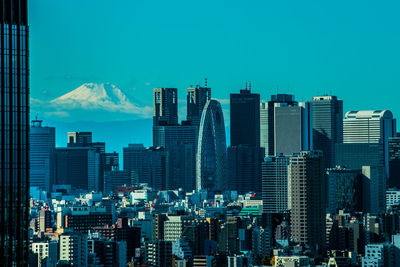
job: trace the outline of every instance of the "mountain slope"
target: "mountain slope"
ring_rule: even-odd
[[[121,89],[110,83],[104,83],[100,84],[92,83],[85,83],[74,90],[57,98],[50,101],[52,106],[70,110],[73,109],[96,110],[101,110],[115,112],[120,112],[140,115],[144,117],[151,117],[151,108],[146,106],[144,107],[139,107],[131,102]]]

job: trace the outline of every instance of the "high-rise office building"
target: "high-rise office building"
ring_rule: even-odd
[[[350,169],[357,169],[361,170],[362,166],[384,166],[384,155],[383,146],[379,144],[375,143],[345,143],[341,144],[335,144],[335,159],[336,165],[343,166]]]
[[[178,125],[178,116],[177,107],[178,103],[177,94],[177,88],[155,88],[153,91],[153,106],[154,110],[153,117],[153,126],[168,125]]]
[[[289,196],[289,207],[291,210],[291,217],[290,215],[292,236],[296,242],[303,246],[310,248],[313,253],[318,253],[317,249],[323,249],[325,245],[325,196],[326,192],[325,181],[325,177],[322,159],[322,153],[318,151],[304,151],[293,155],[290,159],[290,163],[288,169],[289,188],[288,192]]]
[[[87,235],[80,233],[74,232],[69,233],[65,233],[60,236],[59,240],[59,247],[60,245],[59,254],[60,260],[68,262],[71,266],[87,266],[88,260],[88,251],[87,253],[88,246],[87,239]]]
[[[90,147],[68,147],[66,148],[56,148],[56,184],[67,184],[71,185],[73,189],[82,189],[91,191],[92,190],[99,191],[100,154]]]
[[[343,126],[343,143],[377,143],[382,145],[384,153],[384,159],[385,173],[388,178],[389,174],[389,138],[396,135],[396,122],[391,111],[387,110],[371,110],[367,111],[350,111],[346,113]]]
[[[246,145],[260,147],[260,94],[251,93],[250,89],[245,88],[247,89],[241,90],[239,94],[235,93],[230,94],[230,130],[231,146]]]
[[[196,87],[192,87],[187,89],[187,121],[189,121],[194,125],[199,125],[202,115],[203,109],[207,102],[207,101],[211,100],[211,88],[207,88],[207,79],[204,87],[202,87],[198,85]]]
[[[260,162],[264,155],[264,150],[260,148],[260,94],[251,93],[250,87],[248,90],[246,84],[246,89],[240,90],[239,94],[235,93],[230,95],[230,130],[231,146],[227,149],[228,167],[228,175],[230,182],[225,184],[227,189],[236,190],[243,193],[251,191],[261,193]]]
[[[261,164],[262,188],[263,210],[264,213],[282,213],[288,211],[288,173],[289,157],[284,156],[281,154],[276,155],[278,156],[266,157]]]
[[[92,143],[92,132],[68,132],[68,136],[67,145],[68,147],[72,146],[76,146],[83,147],[90,146]]]
[[[260,102],[260,146],[264,149],[265,155],[266,156],[270,155],[268,153],[269,144],[268,139],[268,109],[268,103],[266,102]]]
[[[338,210],[343,210],[351,213],[356,211],[363,212],[363,202],[362,204],[363,194],[362,175],[360,169],[349,169],[338,166],[334,168],[328,168],[326,172],[327,174],[327,189],[328,189],[327,193],[328,197],[327,210],[332,214],[337,214]]]
[[[133,185],[138,182],[134,180],[134,177],[130,171],[106,171],[104,174],[104,193],[109,193],[114,192],[117,188],[125,185],[126,186],[133,186]]]
[[[168,166],[169,172],[166,184],[166,189],[173,189],[182,188],[186,191],[190,191],[196,188],[196,179],[195,162],[197,145],[198,127],[193,125],[186,125],[185,123],[181,125],[171,126],[159,126],[153,127],[153,147],[164,147],[168,154]]]
[[[115,151],[111,153],[104,153],[104,171],[118,171],[119,169],[119,154]]]
[[[311,120],[310,124],[312,131],[312,149],[319,150],[323,152],[324,163],[326,168],[333,167],[335,166],[335,143],[343,143],[343,101],[336,98],[336,96],[315,96],[307,103],[311,112]]]
[[[275,149],[275,107],[294,107],[299,105],[294,99],[294,95],[284,94],[277,94],[275,95],[271,95],[271,100],[265,103],[261,103],[260,110],[260,135],[261,145],[265,150],[265,155],[274,156],[276,152]]]
[[[151,264],[151,266],[163,267],[167,267],[172,266],[172,241],[156,240],[154,241],[145,243],[145,263],[150,264]]]
[[[203,110],[200,123],[196,159],[196,186],[197,190],[204,189],[215,189],[219,190],[222,188],[225,181],[226,159],[226,142],[224,118],[220,103],[216,100],[208,100]]]
[[[128,147],[124,147],[123,150],[123,169],[126,171],[130,171],[136,180],[140,183],[147,180],[144,176],[144,171],[146,162],[145,161],[145,156],[146,150],[143,144],[128,144]]]
[[[366,195],[363,198],[363,206],[364,212],[375,214],[379,214],[385,212],[386,202],[386,179],[383,166],[362,166],[363,184],[363,195]]]
[[[182,121],[182,125],[178,124],[177,107],[177,88],[155,88],[153,98],[154,103],[153,132],[153,147],[163,147],[168,154],[168,173],[165,184],[166,189],[171,189],[184,188],[186,192],[195,189],[195,160],[197,145],[198,127],[189,121]]]
[[[310,150],[309,133],[309,119],[308,121],[309,114],[308,110],[302,102],[300,105],[288,106],[284,103],[275,103],[274,110],[274,121],[273,130],[274,128],[273,136],[270,140],[274,142],[273,146],[274,150],[274,155],[280,154],[287,155],[291,155],[294,153],[298,153],[301,151],[306,151]]]
[[[228,164],[227,177],[229,178],[229,182],[225,183],[225,189],[233,190],[237,190],[239,194],[243,194],[249,192],[261,193],[262,190],[261,175],[260,176],[261,161],[264,155],[264,151],[258,147],[245,145],[241,145],[237,146],[230,146],[227,151],[227,160]]]
[[[397,137],[393,137],[389,138],[388,144],[389,154],[389,175],[388,186],[391,187],[396,187],[400,189],[400,136],[395,136]]]
[[[125,171],[130,171],[134,180],[138,183],[146,183],[150,186],[157,190],[161,189],[165,189],[167,184],[169,175],[168,152],[162,147],[150,147],[146,148],[141,144],[129,144],[127,148],[123,148],[124,168]]]
[[[28,31],[27,0],[0,0],[0,61],[1,117],[0,121],[1,133],[0,144],[1,148],[0,185],[0,262],[5,266],[24,266],[28,264],[28,249],[29,245],[28,236],[29,200],[29,84]]]
[[[33,120],[31,124],[30,133],[30,186],[36,186],[43,190],[50,192],[51,187],[55,180],[55,127],[42,127],[42,120]]]

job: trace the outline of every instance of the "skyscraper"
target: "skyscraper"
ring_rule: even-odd
[[[226,156],[226,152],[225,127],[223,114],[220,103],[216,100],[208,100],[203,110],[200,123],[196,159],[196,187],[198,190],[203,189],[215,189],[220,190],[225,182]]]
[[[388,186],[391,187],[395,187],[400,188],[400,136],[395,137],[389,138],[389,142],[388,146],[389,152],[389,175]]]
[[[0,45],[0,63],[1,115],[1,136],[0,140],[1,150],[0,183],[0,255],[1,263],[5,266],[24,266],[28,264],[28,249],[29,245],[28,238],[29,194],[29,90],[28,45],[27,0],[0,0],[0,30],[1,34]]]
[[[293,95],[285,94],[278,94],[274,95],[271,95],[271,99],[266,103],[262,103],[260,110],[260,126],[262,138],[261,136],[262,143],[261,146],[265,148],[265,155],[275,156],[274,155],[281,152],[276,152],[275,147],[275,137],[276,133],[275,128],[275,107],[294,107],[299,105],[295,100]]]
[[[153,105],[154,109],[153,118],[153,126],[168,125],[178,125],[178,119],[177,106],[178,102],[177,95],[177,88],[155,88],[153,91]]]
[[[153,127],[153,147],[164,147],[168,154],[169,173],[167,182],[166,183],[166,189],[172,189],[183,188],[187,191],[193,190],[196,186],[195,181],[196,183],[195,161],[197,145],[198,127],[193,125],[188,125],[185,124],[181,125],[159,126]]]
[[[68,138],[67,145],[68,147],[72,146],[76,146],[83,147],[91,146],[92,142],[92,132],[68,132]]]
[[[128,147],[123,148],[124,168],[125,171],[130,171],[137,182],[142,183],[146,183],[150,186],[157,190],[161,189],[165,189],[168,181],[169,171],[168,156],[168,152],[162,147],[154,147],[144,148],[142,144],[129,144]]]
[[[327,176],[327,190],[328,200],[327,207],[329,212],[336,215],[339,210],[343,210],[351,213],[357,211],[359,212],[363,210],[362,204],[363,194],[361,169],[349,169],[338,166],[334,168],[329,168],[326,170]]]
[[[323,153],[324,162],[326,168],[330,167],[334,167],[335,158],[335,144],[343,142],[343,100],[338,100],[336,96],[315,96],[307,103],[310,106],[311,114],[312,140],[313,144],[312,148],[316,150],[321,150]]]
[[[305,105],[288,106],[284,103],[275,103],[274,111],[273,140],[271,137],[270,141],[273,141],[274,155],[280,154],[287,155],[291,155],[294,153],[298,153],[303,150],[305,151],[310,150],[309,141],[308,109],[303,106]]]
[[[298,154],[294,154],[291,158],[288,170],[289,188],[288,192],[289,196],[289,206],[291,210],[291,224],[292,236],[296,242],[303,246],[309,247],[315,253],[320,249],[324,248],[325,244],[325,196],[326,192],[324,171],[322,159],[322,153],[318,151],[303,151]]]
[[[239,94],[230,94],[230,130],[231,146],[246,145],[260,147],[260,94],[251,93],[250,89],[245,88],[247,89],[241,90]]]
[[[280,154],[279,155],[270,157],[266,157],[261,164],[262,184],[262,188],[263,210],[264,213],[280,213],[288,211],[288,173],[289,157],[284,156]]]
[[[362,166],[363,184],[363,193],[365,196],[363,199],[363,204],[364,212],[375,214],[379,214],[384,212],[386,204],[385,198],[386,186],[386,179],[383,166]]]
[[[207,79],[204,87],[202,87],[198,85],[196,87],[190,88],[187,89],[187,121],[191,121],[193,125],[199,125],[200,123],[201,118],[203,109],[206,104],[211,98],[211,88],[207,88]]]
[[[264,102],[261,102],[260,105],[260,145],[263,149],[264,147],[265,156],[269,156],[268,151],[269,146],[268,139],[268,103]]]
[[[261,184],[261,180],[260,167],[261,161],[264,155],[264,151],[258,147],[254,146],[244,145],[240,145],[236,146],[230,146],[227,151],[227,160],[228,164],[227,177],[228,181],[225,185],[225,189],[233,190],[237,190],[241,194],[249,192],[261,193],[262,189]]]
[[[265,151],[260,148],[260,95],[252,93],[246,86],[246,89],[240,90],[240,94],[230,94],[230,121],[231,145],[228,149],[227,153],[228,163],[228,175],[230,182],[226,184],[227,189],[236,190],[243,193],[251,191],[261,193],[260,163]]]
[[[90,147],[68,147],[66,148],[56,148],[56,184],[70,184],[74,190],[75,189],[93,190],[98,191],[99,187],[100,154]]]
[[[378,143],[383,147],[384,155],[385,174],[389,177],[389,146],[388,148],[389,138],[396,135],[396,122],[391,111],[387,110],[370,110],[366,111],[350,111],[346,113],[343,128],[343,143]]]
[[[49,192],[50,189],[55,180],[55,127],[42,127],[42,120],[33,120],[31,124],[30,133],[30,186],[36,186],[43,190]]]

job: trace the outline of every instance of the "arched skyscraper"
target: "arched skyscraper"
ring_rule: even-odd
[[[226,151],[226,141],[224,119],[220,103],[216,100],[212,99],[207,101],[203,109],[199,129],[198,143],[196,159],[196,190],[205,189],[217,190],[222,188],[225,177]]]

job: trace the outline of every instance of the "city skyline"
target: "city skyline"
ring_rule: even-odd
[[[400,81],[396,74],[400,54],[395,48],[400,42],[397,36],[398,23],[394,11],[399,4],[391,1],[385,7],[358,1],[348,3],[340,2],[333,6],[325,3],[314,4],[310,10],[295,2],[281,3],[265,3],[257,2],[250,4],[233,2],[225,13],[222,5],[213,3],[212,9],[207,1],[201,5],[177,2],[168,7],[163,3],[155,1],[153,9],[146,3],[134,3],[130,1],[116,1],[112,6],[104,1],[96,1],[96,7],[90,0],[79,4],[79,9],[75,8],[78,2],[56,3],[41,0],[29,3],[31,31],[31,99],[47,102],[61,96],[86,83],[99,83],[110,82],[125,91],[135,104],[150,108],[152,89],[158,87],[178,87],[180,101],[184,99],[184,89],[201,82],[205,77],[209,78],[209,83],[214,89],[214,97],[220,100],[229,98],[230,93],[243,87],[246,80],[252,81],[254,93],[261,93],[261,99],[268,100],[270,94],[281,93],[295,94],[298,102],[308,100],[315,95],[335,95],[344,100],[344,110],[364,110],[390,109],[395,115],[400,113],[395,101],[380,94],[370,95],[362,92],[385,91],[388,95],[395,94]],[[56,111],[41,102],[32,101],[32,117],[37,113],[46,119],[68,120],[59,113],[47,118],[43,114]],[[107,38],[101,28],[109,32],[114,27],[121,29],[121,33],[114,34]],[[105,15],[113,12],[120,15],[116,20],[104,20]],[[94,120],[104,117],[89,113],[90,118]],[[73,116],[72,121],[82,120],[81,116]],[[204,16],[204,20],[190,19]],[[52,32],[52,38],[48,37],[47,32]],[[122,58],[122,51],[128,51]],[[244,16],[248,19],[239,19]]]
[[[226,267],[400,266],[400,134],[397,130],[399,76],[397,72],[400,58],[397,13],[398,2],[377,4],[359,0],[348,3],[341,0],[334,3],[289,0],[284,2],[252,1],[211,2],[161,1],[141,2],[125,0],[72,0],[65,2],[42,0],[0,0],[0,266],[177,267]]]

